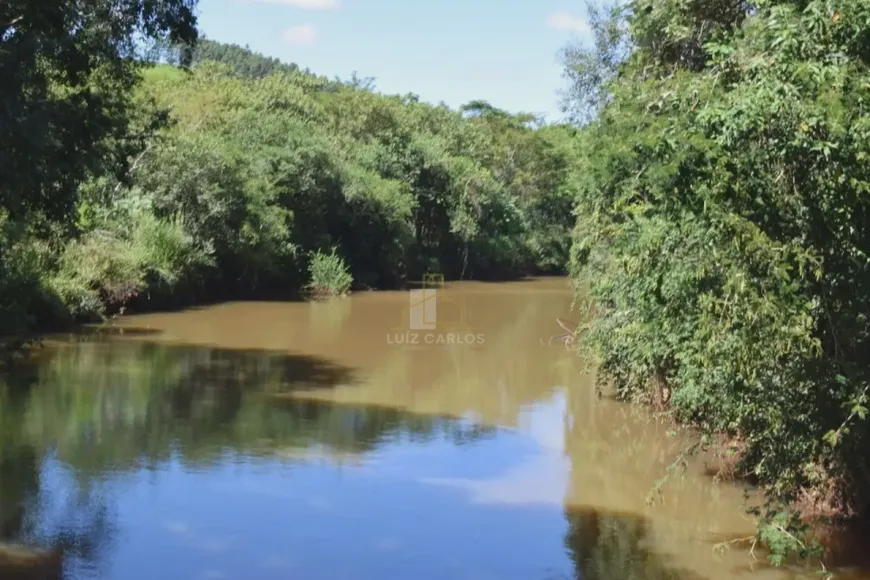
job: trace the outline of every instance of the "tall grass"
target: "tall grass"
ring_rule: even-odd
[[[331,252],[327,254],[321,251],[312,254],[308,269],[310,280],[308,287],[309,292],[315,297],[338,296],[347,294],[350,290],[353,283],[353,278],[343,258],[337,254],[336,248],[332,248]]]
[[[197,247],[180,219],[158,220],[151,212],[139,210],[133,214],[126,225],[95,230],[68,244],[60,258],[58,271],[46,282],[67,306],[74,319],[98,319],[108,311],[118,309],[147,289],[158,286],[172,287],[196,273],[200,268],[212,264],[208,250]]]

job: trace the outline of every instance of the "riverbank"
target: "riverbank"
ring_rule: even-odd
[[[742,444],[734,469],[764,489],[766,503],[760,509],[758,540],[768,546],[776,563],[812,553],[806,527],[820,515],[838,522],[870,521],[870,329],[866,304],[870,303],[870,256],[868,134],[870,115],[864,87],[870,80],[866,41],[870,4],[857,0],[835,2],[775,3],[749,7],[740,3],[655,4],[642,1],[593,13],[595,42],[565,52],[577,107],[595,117],[584,130],[584,181],[578,192],[572,261],[575,279],[589,283],[588,299],[596,309],[583,343],[601,362],[599,370],[626,401],[660,401],[667,392],[667,411],[682,424],[697,428],[713,441],[719,437]]]

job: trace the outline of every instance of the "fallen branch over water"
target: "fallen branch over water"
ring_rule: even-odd
[[[577,324],[557,317],[556,320],[557,324],[566,332],[562,334],[551,336],[548,342],[548,345],[552,344],[553,339],[557,339],[563,342],[566,348],[574,346],[577,328]]]
[[[714,553],[722,555],[721,554],[732,545],[744,545],[751,542],[749,554],[754,560],[758,560],[754,553],[759,537],[757,533],[753,535],[716,543],[712,548]]]

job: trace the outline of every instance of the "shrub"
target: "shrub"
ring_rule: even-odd
[[[161,286],[171,289],[183,280],[193,278],[197,271],[211,264],[208,250],[197,247],[180,219],[161,220],[145,209],[138,209],[125,219],[118,218],[105,229],[94,230],[67,244],[60,258],[57,272],[49,277],[48,285],[64,303],[72,318],[78,320],[92,320],[101,318],[108,310],[118,309],[150,287]]]
[[[149,280],[166,286],[171,289],[186,280],[193,280],[204,268],[214,265],[209,247],[200,247],[186,229],[184,220],[178,216],[168,219],[159,219],[149,212],[140,210],[134,217],[134,228],[131,240],[137,262]]]
[[[56,274],[51,280],[51,285],[66,304],[75,319],[90,320],[100,318],[107,307],[119,307],[140,292],[145,286],[145,276],[136,252],[131,243],[106,230],[97,230],[69,243],[60,259],[60,266]]]
[[[307,289],[315,296],[338,296],[347,294],[352,286],[353,279],[342,257],[337,254],[334,247],[329,254],[318,251],[311,256],[309,267],[310,282]]]
[[[36,304],[42,294],[40,275],[44,268],[47,248],[23,236],[19,227],[8,222],[4,215],[0,212],[0,358],[5,359],[19,352],[31,342],[29,337],[35,323]]]

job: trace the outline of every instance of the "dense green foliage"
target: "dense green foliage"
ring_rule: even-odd
[[[538,270],[560,270],[567,261],[566,233],[571,225],[570,130],[563,127],[530,128],[512,117],[465,119],[461,113],[420,103],[413,97],[387,97],[348,84],[332,91],[333,82],[298,71],[256,79],[241,78],[219,65],[207,62],[188,75],[145,84],[144,90],[159,106],[171,108],[175,125],[157,136],[131,177],[131,187],[120,189],[112,207],[122,207],[121,199],[147,201],[160,220],[176,214],[185,220],[186,230],[216,262],[212,272],[223,288],[233,284],[244,290],[279,286],[290,292],[305,285],[309,253],[336,247],[359,287],[393,287],[430,269],[452,276],[506,275]],[[93,204],[106,208],[104,199]]]
[[[585,157],[573,258],[576,279],[586,289],[595,314],[582,343],[601,356],[601,380],[612,381],[621,396],[665,402],[674,416],[712,433],[726,433],[741,449],[739,469],[764,487],[772,503],[762,519],[762,536],[774,549],[774,558],[803,545],[782,532],[795,510],[805,515],[867,516],[870,472],[867,414],[870,350],[870,232],[867,221],[870,208],[870,3],[860,0],[729,2],[634,0],[625,11],[601,12],[595,47],[567,52],[575,109],[601,111],[585,131]]]
[[[188,43],[197,39],[192,0],[171,0],[164,2],[116,2],[92,0],[85,9],[76,2],[13,0],[0,5],[0,189],[0,338],[0,351],[21,346],[21,337],[35,322],[56,316],[56,302],[43,277],[55,267],[59,241],[70,235],[70,217],[74,212],[81,183],[91,174],[124,176],[128,159],[143,147],[143,134],[153,130],[160,117],[140,113],[133,90],[138,80],[137,48],[142,41]]]
[[[509,115],[481,102],[462,112],[420,103],[415,96],[386,96],[375,93],[366,79],[328,80],[236,47],[204,41],[169,52],[193,66],[189,70],[169,65],[146,66],[118,48],[119,84],[111,85],[112,100],[92,103],[112,128],[75,136],[88,146],[74,147],[83,157],[59,158],[72,143],[52,140],[59,147],[22,178],[41,187],[64,188],[39,197],[16,193],[18,167],[3,165],[10,177],[3,183],[3,268],[9,269],[0,288],[0,312],[5,346],[17,348],[29,330],[57,322],[96,319],[129,306],[139,309],[264,293],[292,298],[310,284],[310,257],[334,248],[356,288],[397,287],[431,269],[452,277],[496,277],[565,270],[568,258],[572,199],[573,129],[566,126],[540,127],[527,117]],[[155,32],[151,57],[174,40],[190,41],[190,33],[170,35]],[[76,79],[84,92],[100,89],[101,76]],[[46,78],[46,86],[63,94],[73,82]],[[59,112],[58,128],[73,131]],[[343,292],[347,280],[333,279]]]
[[[3,128],[0,162],[0,206],[16,218],[42,213],[47,218],[62,219],[74,208],[74,191],[88,172],[113,171],[131,151],[125,146],[134,134],[130,125],[132,88],[137,80],[136,37],[188,42],[197,38],[191,0],[175,0],[164,2],[126,2],[121,6],[107,0],[93,0],[85,11],[74,3],[57,0],[38,2],[11,0],[0,5],[0,65],[3,81],[0,85],[0,124]]]

